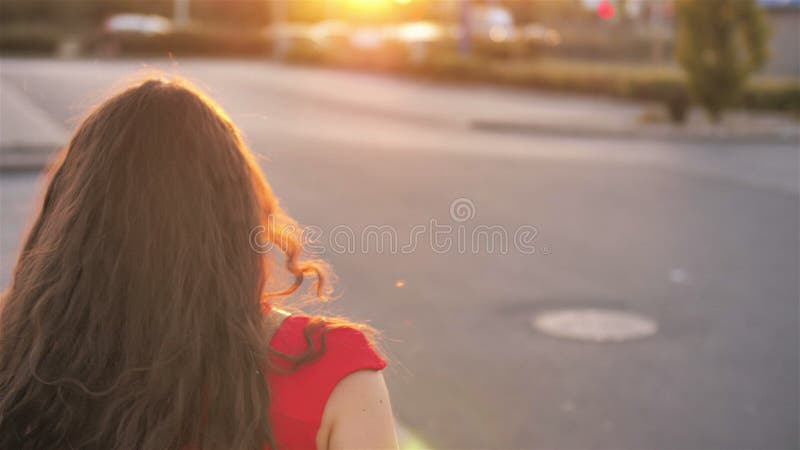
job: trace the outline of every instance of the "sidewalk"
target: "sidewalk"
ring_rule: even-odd
[[[25,94],[9,83],[0,80],[0,171],[25,170],[39,170],[67,141],[68,133],[45,112],[27,98]]]
[[[529,133],[583,137],[609,137],[623,139],[650,139],[672,141],[771,143],[796,143],[800,138],[800,121],[784,115],[771,112],[733,111],[726,114],[722,124],[715,126],[709,123],[701,109],[695,105],[685,126],[673,126],[667,119],[664,105],[601,97],[481,84],[451,84],[318,67],[280,66],[283,70],[292,72],[292,78],[274,76],[272,71],[249,72],[245,77],[264,77],[284,95],[346,110],[437,126],[445,125],[466,127],[483,131]]]
[[[192,78],[219,84],[234,84],[250,90],[256,95],[289,105],[316,105],[333,115],[340,113],[380,118],[399,123],[412,123],[435,129],[473,130],[491,139],[490,133],[548,135],[591,139],[600,138],[672,142],[778,144],[790,145],[800,143],[800,122],[785,115],[737,111],[729,113],[721,126],[710,126],[698,107],[694,109],[686,127],[676,127],[666,122],[662,105],[587,96],[478,84],[451,84],[333,69],[290,66],[260,61],[249,61],[213,64],[205,60],[187,60],[181,64],[181,71]],[[2,80],[0,86],[0,170],[39,170],[56,150],[66,143],[69,135],[61,124],[29,99],[21,84]],[[17,77],[31,69],[49,71],[56,63],[48,60],[20,61],[4,59],[4,74]],[[59,69],[93,78],[99,67],[76,61],[58,61]],[[120,75],[138,70],[135,63],[127,61],[109,61],[98,64]],[[169,72],[168,61],[156,60],[151,65]],[[97,75],[98,83],[106,83],[105,76]]]

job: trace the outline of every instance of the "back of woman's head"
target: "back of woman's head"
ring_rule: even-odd
[[[262,447],[271,437],[267,417],[269,399],[261,369],[268,363],[260,303],[267,276],[265,255],[250,248],[250,236],[257,225],[266,227],[260,235],[276,243],[286,254],[286,266],[295,277],[290,293],[315,266],[297,263],[299,246],[276,226],[289,220],[284,216],[236,129],[216,105],[181,82],[150,80],[125,90],[96,108],[82,123],[54,167],[39,216],[35,220],[16,267],[11,287],[4,295],[0,319],[0,448],[69,448],[162,449],[187,447],[238,449]]]

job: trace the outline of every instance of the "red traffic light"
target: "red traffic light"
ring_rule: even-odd
[[[597,11],[599,16],[604,19],[609,19],[613,17],[615,13],[614,7],[609,0],[603,0],[598,4]]]

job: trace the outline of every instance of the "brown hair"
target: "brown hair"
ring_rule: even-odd
[[[29,449],[84,448],[113,449],[257,449],[273,443],[268,417],[269,394],[262,370],[269,365],[262,311],[271,255],[253,250],[250,240],[255,227],[285,255],[285,266],[295,279],[290,287],[272,296],[293,294],[307,274],[316,274],[318,296],[323,294],[324,280],[318,261],[300,262],[301,245],[285,226],[293,223],[281,208],[235,126],[214,103],[183,82],[151,79],[125,90],[98,106],[82,123],[53,168],[43,204],[21,252],[9,290],[3,296],[0,313],[0,448]]]

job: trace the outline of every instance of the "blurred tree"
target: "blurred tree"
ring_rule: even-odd
[[[677,58],[687,73],[691,93],[704,108],[712,121],[717,122],[721,119],[723,111],[737,102],[740,98],[749,76],[764,65],[768,57],[767,47],[769,31],[761,10],[756,0],[677,0],[678,26]]]

